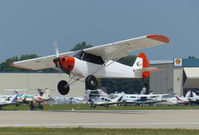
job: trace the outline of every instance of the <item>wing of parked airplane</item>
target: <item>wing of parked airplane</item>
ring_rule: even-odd
[[[169,40],[166,36],[158,35],[146,35],[148,36],[144,36],[116,42],[99,46],[83,49],[83,51],[89,54],[92,54],[96,56],[100,56],[104,61],[112,60],[121,58],[122,57],[127,56],[129,52],[136,51],[142,49],[160,45],[165,44],[169,42]],[[51,68],[55,67],[53,60],[56,56],[57,55],[52,55],[50,56],[42,57],[33,59],[15,62],[11,65],[13,66],[25,69],[34,70],[38,70],[47,68]],[[68,52],[60,54],[60,56],[65,56],[69,57],[73,55],[74,52]]]

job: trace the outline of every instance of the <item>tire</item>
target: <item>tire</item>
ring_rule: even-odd
[[[97,89],[97,79],[94,77],[96,76],[90,75],[86,77],[85,81],[86,85],[86,89],[94,90]]]
[[[68,94],[70,89],[69,84],[64,80],[62,80],[58,83],[57,88],[58,90],[61,95],[67,95]]]

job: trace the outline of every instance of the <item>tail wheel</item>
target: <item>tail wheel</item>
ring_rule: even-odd
[[[93,90],[97,89],[97,79],[94,77],[96,76],[90,75],[88,76],[87,76],[85,80],[87,90],[88,89]]]
[[[70,88],[68,83],[64,80],[61,80],[58,84],[57,86],[58,90],[61,95],[65,95],[69,93]]]

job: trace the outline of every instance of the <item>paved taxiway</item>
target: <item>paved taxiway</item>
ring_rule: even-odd
[[[123,110],[125,111],[0,111],[0,127],[30,127],[28,126],[35,127],[81,127],[102,128],[182,128],[195,129],[199,129],[199,110],[163,110],[141,111],[129,111]]]

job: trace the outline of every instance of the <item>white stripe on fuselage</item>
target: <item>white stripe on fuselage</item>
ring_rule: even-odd
[[[100,65],[88,62],[75,58],[75,64],[74,68],[71,73],[72,74],[78,75],[81,76],[93,75],[97,78],[141,78],[141,75],[135,73],[132,67],[122,64],[121,64],[117,62],[113,62],[112,60],[108,61],[105,65]]]

